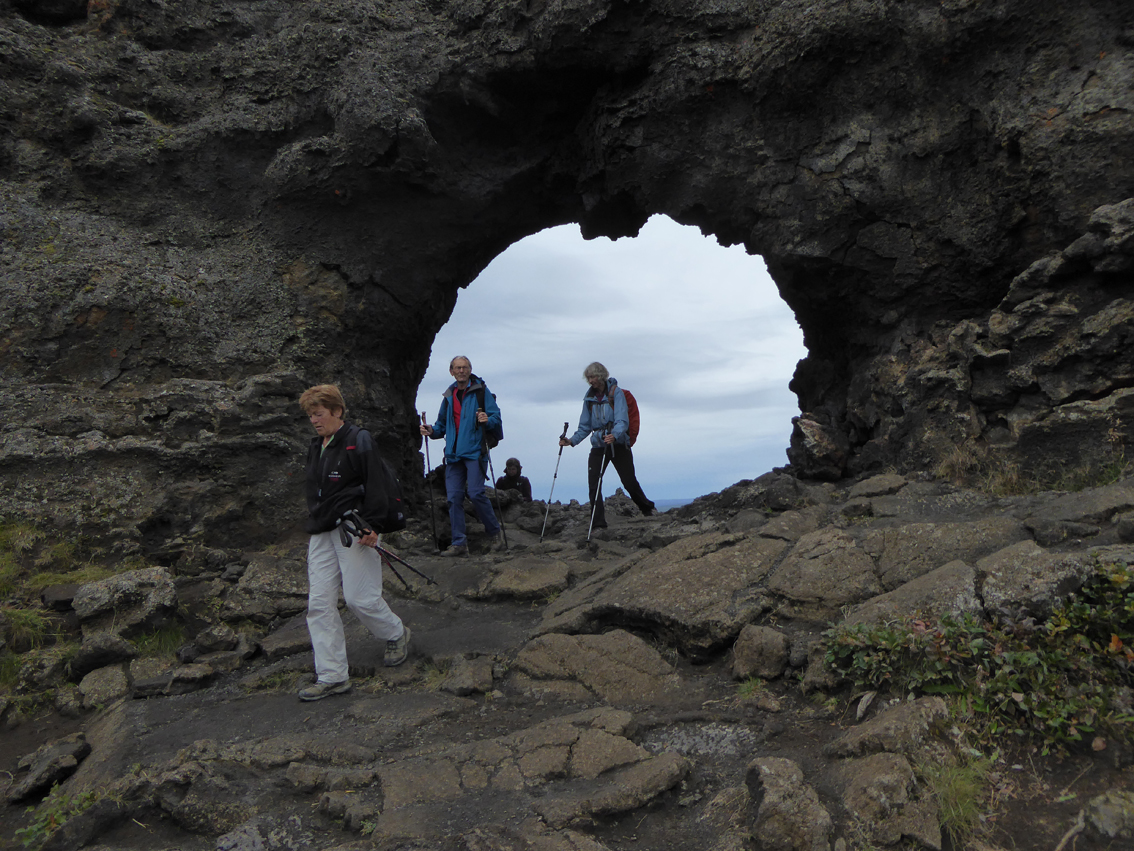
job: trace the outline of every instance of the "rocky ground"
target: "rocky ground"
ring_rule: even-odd
[[[387,597],[413,631],[410,659],[399,668],[383,668],[381,648],[346,614],[354,691],[311,704],[294,697],[313,666],[303,615],[305,584],[302,540],[261,553],[213,553],[194,569],[153,568],[71,590],[53,589],[44,596],[80,624],[83,645],[68,670],[25,664],[20,692],[52,689],[53,708],[22,713],[18,694],[4,700],[0,760],[8,804],[0,813],[3,840],[17,847],[16,831],[44,824],[51,784],[76,799],[94,789],[100,800],[47,839],[46,848],[251,849],[343,848],[582,851],[609,849],[760,849],[951,848],[940,803],[924,781],[926,765],[952,762],[967,743],[942,698],[922,695],[870,703],[828,681],[814,644],[829,623],[917,611],[994,611],[1018,606],[1039,613],[1077,580],[1096,555],[1125,560],[1134,550],[1134,479],[1086,491],[999,499],[935,482],[885,475],[846,485],[806,485],[773,473],[660,516],[643,519],[621,493],[608,502],[609,527],[586,542],[586,507],[553,505],[542,544],[543,505],[505,505],[510,551],[490,555],[477,539],[467,560],[436,557],[429,524],[418,521],[389,543],[436,585],[398,564],[407,587],[386,571]],[[975,849],[1122,849],[1134,842],[1132,742],[1110,741],[1056,760],[1006,741],[996,756]],[[174,659],[137,658],[129,638],[172,616],[193,625],[197,638]]]

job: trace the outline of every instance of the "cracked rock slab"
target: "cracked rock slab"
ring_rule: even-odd
[[[528,643],[517,656],[513,665],[519,676],[513,676],[514,686],[531,694],[546,690],[562,694],[574,688],[616,706],[642,705],[670,700],[684,688],[681,679],[659,653],[639,638],[622,629],[600,635],[566,635],[552,634],[541,636]]]
[[[683,538],[654,553],[633,555],[587,579],[577,587],[564,592],[548,609],[539,632],[585,633],[624,623],[649,625],[690,656],[700,657],[731,642],[744,626],[772,606],[761,584],[788,545],[782,541],[729,533],[712,532]]]
[[[614,814],[634,810],[676,785],[690,772],[691,764],[683,757],[671,751],[653,758],[614,772],[601,784],[593,783],[564,794],[550,794],[533,802],[533,808],[553,827],[562,827],[593,816]]]

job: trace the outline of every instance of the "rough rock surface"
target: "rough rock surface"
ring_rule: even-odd
[[[439,584],[407,572],[409,586],[385,577],[390,604],[414,630],[409,660],[399,668],[382,667],[383,649],[345,612],[353,691],[315,703],[299,704],[294,694],[313,666],[303,613],[276,609],[302,568],[303,543],[242,555],[250,581],[225,580],[230,561],[176,580],[183,601],[213,593],[212,604],[177,610],[190,624],[211,613],[176,654],[120,659],[123,639],[90,645],[80,670],[47,663],[50,654],[27,650],[15,694],[1,701],[0,789],[13,804],[0,811],[0,841],[50,808],[42,799],[54,782],[64,797],[100,792],[99,800],[52,835],[46,848],[183,851],[307,848],[430,848],[439,851],[631,851],[899,848],[908,851],[949,848],[948,819],[930,770],[975,756],[940,696],[816,695],[827,616],[775,577],[820,535],[829,564],[862,564],[823,578],[829,599],[856,596],[867,573],[876,577],[875,596],[833,616],[851,623],[931,612],[993,617],[1006,607],[1037,618],[1082,578],[1085,563],[1132,561],[1114,498],[1130,484],[996,500],[946,484],[888,475],[835,487],[772,474],[699,501],[700,508],[645,518],[608,508],[611,527],[586,544],[584,506],[558,506],[559,525],[576,531],[539,543],[538,533],[515,529],[511,552],[442,560],[433,553],[428,525],[417,519],[389,542]],[[981,743],[992,783],[981,847],[1049,851],[1071,834],[1079,851],[1112,851],[1131,830],[1132,743],[1102,741],[1055,762],[996,740]],[[1008,537],[976,566],[963,561],[994,537],[955,533],[982,516],[989,528],[1034,529],[1039,517],[1094,520],[1096,534],[1049,547]],[[886,592],[880,579],[911,540],[932,541],[923,567],[944,564]],[[790,491],[782,509],[745,534],[729,530],[737,518]],[[533,600],[532,587],[552,574],[567,586],[560,595]],[[81,603],[106,587],[87,583],[73,597]]]
[[[1,352],[0,511],[96,536],[169,565],[197,547],[268,542],[296,521],[296,460],[306,432],[293,402],[302,387],[332,374],[383,447],[406,472],[419,469],[413,398],[434,338],[463,288],[507,245],[551,225],[578,221],[585,235],[630,236],[657,212],[763,256],[809,347],[791,383],[801,406],[788,456],[797,474],[833,480],[865,470],[994,465],[1002,455],[1034,470],[1112,457],[1131,436],[1134,171],[1127,153],[1134,144],[1134,11],[1126,0],[1009,0],[614,2],[607,0],[321,0],[317,3],[117,0],[0,0],[0,348]]]

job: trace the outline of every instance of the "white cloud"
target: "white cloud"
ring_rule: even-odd
[[[600,360],[639,401],[643,428],[634,452],[639,481],[651,499],[693,498],[785,464],[791,417],[798,414],[796,399],[787,386],[798,360],[805,355],[801,332],[758,257],[748,256],[740,246],[723,248],[697,231],[657,215],[633,239],[584,241],[574,225],[549,229],[513,245],[494,260],[458,299],[454,314],[435,340],[430,366],[418,394],[418,408],[434,420],[443,390],[449,385],[448,362],[453,355],[465,353],[498,398],[504,417],[505,440],[492,454],[497,477],[507,456],[520,457],[536,498],[546,499],[550,489],[564,420],[574,432],[586,386],[581,372],[590,361]],[[554,498],[586,500],[586,446],[563,449]],[[443,457],[441,441],[430,443],[431,461],[439,464]],[[604,494],[612,494],[618,478],[612,470]]]

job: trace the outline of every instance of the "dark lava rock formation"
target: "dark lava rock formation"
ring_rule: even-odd
[[[809,352],[792,381],[802,408],[788,456],[795,474],[828,480],[889,466],[902,471],[1003,455],[1026,467],[1097,460],[1127,442],[1134,350],[1129,344],[1134,246],[1134,7],[1126,0],[909,0],[905,2],[826,0],[323,0],[319,3],[114,0],[0,0],[0,350],[3,354],[0,512],[58,524],[170,559],[189,545],[266,540],[296,518],[295,466],[306,430],[293,401],[306,383],[336,380],[391,454],[416,470],[413,398],[435,333],[450,314],[458,291],[508,245],[547,226],[578,221],[585,235],[630,236],[658,212],[762,256],[801,325]]]

